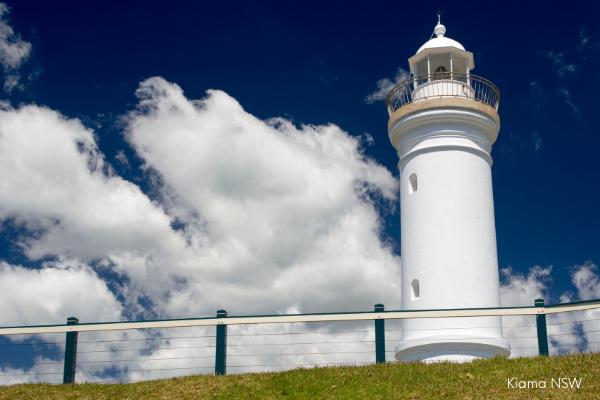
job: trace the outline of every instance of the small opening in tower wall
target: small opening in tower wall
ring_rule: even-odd
[[[409,194],[413,194],[412,193],[417,191],[417,176],[416,174],[412,174],[409,178]]]
[[[411,300],[414,300],[419,298],[420,297],[419,290],[419,281],[416,279],[412,281],[411,286]]]

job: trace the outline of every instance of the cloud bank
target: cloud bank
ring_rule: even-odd
[[[136,110],[126,116],[128,141],[145,162],[144,167],[153,184],[151,198],[137,186],[119,177],[97,148],[94,133],[75,119],[68,119],[47,108],[30,105],[16,109],[9,107],[0,112],[0,168],[11,172],[0,177],[0,218],[21,232],[12,244],[32,261],[56,256],[92,266],[96,272],[117,274],[122,282],[113,287],[114,296],[122,296],[129,316],[170,316],[211,315],[223,306],[239,314],[274,312],[298,306],[301,311],[350,310],[376,303],[381,297],[396,298],[399,284],[399,260],[382,234],[380,211],[393,212],[396,200],[397,182],[390,172],[362,154],[360,141],[333,125],[296,127],[284,118],[262,121],[246,113],[236,101],[221,91],[210,91],[205,99],[193,101],[186,98],[179,87],[156,77],[143,82],[138,92],[140,102]]]
[[[5,326],[64,323],[66,316],[76,316],[83,322],[129,319],[210,316],[223,307],[233,315],[366,310],[386,298],[390,307],[399,308],[400,260],[383,233],[382,214],[394,212],[397,200],[397,181],[388,170],[364,155],[360,141],[334,125],[297,127],[285,119],[260,120],[245,112],[233,98],[220,91],[209,91],[205,99],[189,101],[178,86],[156,77],[142,82],[137,93],[139,105],[124,118],[126,138],[141,159],[150,187],[148,193],[117,175],[97,146],[95,134],[80,122],[42,106],[24,105],[15,109],[5,102],[0,113],[0,169],[11,172],[0,174],[0,221],[17,233],[11,246],[30,260],[46,260],[38,271],[3,262],[0,274],[5,292],[0,323]],[[163,353],[158,349],[150,354],[139,352],[130,358],[129,369]],[[126,340],[132,332],[84,335],[89,340],[103,338]],[[125,378],[149,379],[166,375],[151,369],[144,373],[127,372]],[[136,333],[135,340],[149,340],[152,335],[173,336],[178,330]],[[84,376],[91,379],[112,364],[101,364]],[[115,343],[87,345],[106,353]],[[102,360],[82,350],[82,360]],[[22,371],[4,368],[4,375]],[[28,375],[30,379],[46,380],[44,376]],[[193,342],[185,341],[182,352]],[[299,324],[298,329],[316,329]]]

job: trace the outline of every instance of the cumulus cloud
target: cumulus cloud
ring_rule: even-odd
[[[588,261],[580,266],[575,266],[571,274],[572,282],[577,289],[578,293],[578,297],[582,300],[600,299],[600,277],[597,272],[598,268],[595,264],[590,261]]]
[[[41,268],[36,269],[0,262],[0,301],[2,308],[0,315],[0,326],[39,325],[65,323],[67,317],[76,316],[83,321],[107,322],[121,319],[122,306],[109,289],[106,281],[100,278],[92,268],[74,260],[60,259],[56,261],[43,262]],[[48,355],[56,352],[60,354],[64,353],[64,334],[45,334],[39,336],[37,342],[57,344],[33,347],[23,343],[30,343],[33,338],[29,335],[16,335],[9,338],[16,342],[12,347],[3,347],[2,360],[0,367],[0,384],[10,384],[22,382],[37,382],[42,381],[59,383],[62,379],[62,363]],[[36,353],[42,353],[26,361],[35,365],[25,367],[20,365],[24,357],[16,358],[9,356],[14,353]],[[110,333],[103,336],[115,339],[119,339],[132,335],[117,333]],[[84,342],[99,336],[96,334],[80,334]],[[87,353],[77,357],[86,362]],[[108,349],[107,343],[97,343],[104,349]],[[134,331],[134,336],[145,336]],[[89,353],[98,359],[98,353]],[[81,347],[85,351],[86,343]]]
[[[378,206],[392,212],[396,200],[397,182],[390,172],[362,154],[359,140],[333,125],[296,127],[285,119],[262,121],[246,113],[236,101],[220,91],[211,91],[204,100],[189,101],[178,87],[156,77],[141,84],[139,108],[128,116],[128,140],[145,161],[145,167],[160,201],[152,201],[135,185],[116,176],[96,146],[94,133],[75,119],[68,119],[42,106],[8,107],[0,113],[0,167],[13,173],[1,175],[0,217],[23,232],[14,242],[31,259],[63,255],[84,261],[101,260],[94,265],[99,270],[121,274],[124,283],[118,290],[128,303],[128,312],[143,303],[157,316],[211,315],[224,305],[240,313],[260,313],[270,310],[284,310],[297,303],[304,310],[356,309],[378,301],[383,293],[398,299],[399,260],[383,236]],[[355,285],[358,276],[363,284]]]
[[[409,78],[409,72],[399,67],[396,72],[393,81],[388,78],[384,78],[380,79],[377,83],[377,89],[373,92],[366,96],[364,100],[367,104],[371,104],[377,101],[385,100],[390,91],[396,86]]]
[[[81,259],[90,259],[102,257],[112,252],[123,253],[138,252],[144,254],[174,245],[171,240],[185,246],[185,241],[174,236],[170,226],[171,219],[136,186],[115,175],[98,150],[93,132],[83,126],[79,120],[65,118],[58,113],[47,108],[30,105],[16,109],[10,108],[0,111],[0,165],[3,170],[12,172],[0,176],[2,187],[0,194],[0,219],[9,221],[23,230],[24,234],[17,238],[16,243],[30,259],[35,260],[50,255],[67,255]]]
[[[0,62],[4,68],[5,76],[4,88],[5,92],[10,93],[14,88],[18,87],[20,78],[19,67],[29,58],[31,51],[31,43],[21,40],[21,38],[7,22],[6,17],[10,12],[10,8],[4,3],[0,3]]]
[[[600,277],[597,273],[597,266],[588,260],[584,265],[571,267],[571,277],[577,293],[566,292],[554,299],[550,294],[549,286],[552,282],[551,274],[552,266],[545,268],[537,266],[530,268],[528,274],[515,273],[510,267],[501,270],[502,283],[501,288],[501,302],[503,307],[532,306],[535,299],[540,298],[544,299],[546,304],[571,302],[580,299],[600,298]],[[598,309],[589,311],[560,313],[547,315],[547,327],[550,350],[551,354],[557,355],[569,352],[597,351],[600,346],[600,335],[597,325],[600,315]],[[511,345],[512,349],[512,357],[534,355],[538,353],[537,331],[535,316],[512,316],[503,318],[503,326],[504,336]]]
[[[500,290],[502,305],[504,307],[515,307],[527,305],[532,305],[532,299],[540,298],[548,298],[548,291],[547,284],[552,281],[551,276],[552,266],[545,268],[538,266],[529,269],[529,273],[526,275],[513,271],[512,267],[501,269],[501,276],[504,280]]]
[[[0,325],[7,326],[39,325],[59,323],[65,323],[67,316],[76,315],[82,320],[102,322],[120,320],[122,307],[108,288],[106,284],[89,266],[70,260],[60,260],[53,262],[45,262],[40,269],[33,269],[25,268],[19,265],[11,265],[5,262],[0,262],[0,302],[3,306],[0,315]]]
[[[179,261],[180,267],[190,277],[200,274],[206,279],[218,279],[219,285],[205,285],[202,292],[238,308],[248,296],[253,297],[255,310],[269,309],[273,298],[279,298],[278,310],[298,303],[303,310],[315,310],[326,304],[338,309],[371,303],[379,280],[388,276],[390,284],[385,290],[391,294],[397,289],[399,260],[381,237],[381,223],[376,203],[392,209],[396,199],[397,183],[389,171],[361,153],[359,139],[348,135],[335,125],[295,127],[290,121],[280,118],[262,121],[245,112],[236,101],[221,91],[209,91],[206,99],[189,101],[179,87],[160,78],[152,78],[142,83],[137,93],[141,103],[129,116],[127,139],[148,168],[160,176],[159,192],[170,213],[185,226],[185,233],[195,249],[194,258]],[[173,297],[173,302],[187,304],[189,291]],[[363,277],[365,285],[354,287],[355,273]],[[349,295],[343,300],[338,294],[341,289]],[[321,293],[318,299],[311,296],[315,292]]]
[[[221,91],[210,91],[203,100],[188,100],[178,86],[155,77],[140,84],[138,108],[126,116],[127,139],[143,161],[153,200],[138,187],[116,175],[96,145],[95,134],[76,119],[69,119],[45,107],[31,105],[14,108],[5,103],[0,114],[0,169],[12,173],[0,175],[0,220],[21,232],[12,244],[31,260],[53,257],[39,272],[5,264],[2,280],[13,287],[36,287],[41,282],[59,280],[79,289],[68,295],[51,284],[39,299],[23,296],[10,303],[12,312],[5,314],[4,325],[35,324],[45,312],[45,323],[63,323],[66,316],[77,316],[82,322],[157,317],[211,316],[221,307],[235,315],[292,312],[367,310],[385,298],[390,308],[399,308],[400,262],[384,235],[380,213],[393,212],[397,199],[397,181],[389,171],[362,153],[361,137],[353,137],[334,125],[297,127],[283,118],[262,121],[245,112],[235,100]],[[164,353],[158,350],[133,353],[128,369]],[[123,375],[131,379],[167,376],[164,371]],[[135,337],[148,349],[150,332]],[[108,363],[87,375],[91,379],[112,365]],[[114,344],[104,344],[97,349],[110,350]],[[153,333],[169,337],[174,331]],[[113,339],[128,337],[113,332]],[[184,340],[182,352],[192,343]]]
[[[588,300],[600,298],[600,276],[598,273],[598,266],[591,261],[587,261],[582,265],[574,266],[571,271],[572,284],[577,288],[577,295],[580,300]],[[579,313],[577,316],[581,322],[581,332],[583,332],[587,349],[593,351],[600,351],[600,331],[598,325],[600,318],[600,310],[595,309]]]
[[[516,272],[510,267],[501,270],[501,274],[502,282],[500,291],[501,297],[501,303],[503,307],[532,306],[535,299],[540,298],[545,299],[549,304],[549,293],[547,285],[552,281],[551,276],[552,266],[545,268],[535,266],[529,270],[527,275]],[[511,344],[511,357],[516,357],[534,355],[538,353],[537,333],[535,316],[510,316],[508,317],[503,317],[503,332],[504,338]]]

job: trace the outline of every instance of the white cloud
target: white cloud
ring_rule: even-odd
[[[569,91],[565,88],[564,87],[560,87],[557,92],[559,97],[562,97],[567,104],[572,108],[577,115],[577,116],[581,117],[579,107],[572,102]]]
[[[10,8],[4,3],[0,3],[0,63],[3,67],[5,72],[5,78],[4,89],[8,94],[17,86],[20,78],[18,71],[20,66],[29,58],[31,51],[31,44],[21,39],[20,35],[16,34],[11,26],[7,22],[5,17],[10,12]]]
[[[145,167],[157,171],[163,184],[159,189],[170,213],[186,224],[188,238],[196,247],[194,258],[180,262],[188,277],[202,275],[204,280],[217,280],[220,285],[203,285],[205,296],[237,308],[253,297],[255,311],[273,309],[272,299],[277,297],[278,311],[298,303],[303,310],[315,310],[327,305],[333,309],[349,308],[374,302],[378,291],[395,292],[399,281],[399,260],[381,238],[380,218],[374,203],[368,197],[369,192],[379,197],[387,207],[393,207],[396,199],[397,182],[386,169],[367,158],[359,151],[360,141],[333,125],[296,127],[285,119],[259,120],[244,111],[236,101],[221,91],[210,91],[205,99],[193,102],[185,98],[180,88],[159,78],[152,78],[142,83],[138,92],[140,103],[137,110],[129,116],[128,140],[145,162]],[[189,289],[172,299],[178,304],[188,304],[190,293]],[[364,285],[355,285],[357,275],[363,277]],[[380,289],[376,287],[383,281],[389,282]]]
[[[396,202],[397,182],[390,172],[361,153],[359,138],[352,137],[334,125],[294,127],[287,119],[261,121],[243,111],[239,104],[223,92],[213,91],[202,101],[190,101],[183,96],[180,88],[156,77],[141,84],[139,110],[129,116],[129,140],[144,160],[148,174],[156,178],[156,190],[164,204],[153,203],[137,186],[115,175],[97,148],[93,132],[76,120],[40,106],[9,107],[0,113],[0,168],[11,173],[0,176],[0,218],[22,230],[16,243],[30,259],[63,255],[86,262],[96,259],[97,270],[120,274],[125,280],[116,290],[125,300],[126,312],[165,317],[185,317],[191,315],[213,315],[216,309],[225,307],[238,314],[274,312],[297,305],[303,310],[322,311],[363,309],[385,298],[399,300],[399,259],[384,239],[377,203],[390,210]],[[181,229],[170,227],[176,221]]]
[[[577,51],[581,51],[585,46],[589,40],[589,37],[586,36],[586,31],[588,30],[584,27],[582,27],[580,31],[580,42],[577,46]]]
[[[597,272],[599,268],[589,260],[583,265],[579,266],[575,266],[571,275],[572,281],[578,292],[578,297],[582,300],[600,299],[600,277]]]
[[[572,283],[577,288],[577,296],[582,300],[600,299],[600,276],[598,273],[598,267],[589,260],[582,265],[574,266],[571,272]],[[596,309],[583,312],[577,314],[578,320],[583,321],[581,324],[581,330],[584,334],[585,340],[587,343],[587,349],[593,351],[600,351],[600,329],[598,323],[600,319],[600,310]]]
[[[549,296],[547,283],[552,281],[550,276],[552,267],[544,268],[536,266],[529,270],[527,275],[516,273],[509,267],[501,270],[501,276],[503,280],[500,291],[501,295],[501,303],[503,307],[532,306],[535,299],[542,298],[549,304]],[[511,345],[511,357],[518,357],[538,354],[538,348],[536,324],[535,316],[511,316],[509,317],[503,317],[503,334],[505,338]]]
[[[0,170],[12,172],[0,175],[0,220],[17,228],[21,234],[14,243],[28,258],[59,257],[38,271],[5,264],[2,281],[21,291],[4,315],[3,325],[63,323],[66,317],[77,316],[81,322],[158,317],[212,316],[218,308],[226,308],[233,315],[371,309],[374,304],[387,299],[387,307],[399,308],[400,262],[383,236],[379,206],[390,212],[396,203],[397,182],[390,172],[362,154],[360,137],[352,137],[335,125],[296,127],[284,119],[261,121],[245,112],[236,101],[221,91],[210,91],[205,100],[189,101],[179,87],[155,77],[140,84],[140,107],[128,116],[128,139],[141,157],[160,203],[151,201],[138,187],[116,175],[97,148],[94,133],[76,119],[69,119],[47,108],[30,105],[14,109],[4,102],[0,114]],[[80,366],[91,369],[79,379],[97,380],[102,370],[160,368],[162,363],[148,359],[189,354],[189,349],[128,352],[130,361]],[[152,348],[151,332],[82,333],[86,340],[140,338],[139,348]],[[128,342],[87,344],[103,353],[80,353],[79,361],[123,359],[122,354],[105,351],[132,345]],[[120,378],[147,379],[202,371],[188,370],[122,373]],[[271,362],[281,364],[324,360],[324,355],[310,357],[243,359],[244,363]],[[166,367],[199,366],[198,358],[168,362]],[[48,380],[37,366],[26,371],[35,373],[19,380]],[[26,295],[44,282],[54,282],[37,297]],[[348,354],[330,361],[364,361],[365,356]],[[165,330],[157,333],[169,337],[189,330]],[[18,373],[20,369],[3,367],[2,374]],[[177,342],[186,348],[195,342],[190,339]],[[315,329],[298,323],[298,331]],[[306,347],[323,351],[327,344]],[[319,334],[306,340],[313,341],[327,334]],[[78,289],[63,291],[63,284]]]
[[[600,314],[597,309],[583,312],[569,312],[546,315],[550,354],[558,355],[569,352],[573,353],[588,350],[597,351],[600,340],[597,324]],[[503,307],[532,306],[535,299],[540,298],[545,299],[545,304],[562,303],[574,301],[573,296],[568,292],[562,294],[557,300],[550,297],[548,284],[552,282],[551,276],[552,266],[545,268],[534,266],[527,275],[516,273],[509,267],[500,271],[504,281],[501,287],[501,301]],[[511,345],[512,349],[512,357],[538,355],[538,347],[536,321],[535,316],[511,316],[503,318],[504,336]],[[578,297],[590,296],[592,298],[599,298],[600,292],[599,284],[600,278],[596,272],[597,267],[590,262],[586,262],[583,266],[575,266],[571,274],[573,282],[578,291]]]
[[[576,65],[572,64],[567,64],[563,59],[564,53],[556,53],[552,51],[546,51],[542,50],[537,53],[547,57],[555,65],[557,69],[558,75],[562,77],[568,73],[574,73],[579,71],[579,69]]]
[[[527,275],[513,272],[512,266],[501,270],[501,275],[504,281],[500,289],[502,307],[511,307],[528,306],[533,305],[533,301],[537,298],[544,298],[548,299],[548,293],[547,282],[552,282],[551,275],[552,266],[545,268],[535,266],[529,270]]]
[[[58,324],[66,324],[66,318],[76,316],[83,322],[97,321],[102,322],[121,320],[122,306],[108,288],[106,283],[88,266],[73,260],[61,259],[56,261],[46,262],[38,269],[33,269],[0,261],[0,303],[2,307],[0,326],[12,326]],[[9,337],[17,347],[3,347],[2,362],[0,366],[0,384],[10,384],[24,382],[61,382],[63,366],[61,360],[42,353],[64,353],[64,334],[45,334],[33,339],[40,343],[58,343],[47,347],[39,346],[18,345],[22,342],[30,343],[31,335],[15,335]],[[26,362],[38,364],[33,366],[21,366],[25,358],[13,358],[10,354],[42,352]],[[120,339],[132,335],[120,333],[104,333],[105,337]],[[82,333],[79,338],[85,342],[93,339],[99,335]],[[82,361],[86,361],[86,355],[82,354],[77,358]],[[111,345],[107,343],[97,343],[106,349]],[[133,335],[144,336],[134,330]],[[79,347],[84,349],[85,343]]]
[[[115,156],[115,158],[120,164],[128,169],[131,169],[128,159],[123,149],[120,149]]]
[[[49,255],[68,255],[81,259],[91,259],[105,256],[114,252],[144,254],[161,251],[161,247],[185,247],[185,241],[173,234],[170,224],[171,219],[165,214],[160,206],[151,202],[137,186],[115,175],[97,148],[93,132],[87,129],[77,119],[67,119],[56,112],[44,107],[25,106],[18,109],[8,108],[0,112],[0,169],[11,172],[0,175],[0,219],[8,220],[29,232],[18,238],[17,243],[28,257],[34,260]]]
[[[6,76],[4,84],[4,88],[5,92],[10,93],[11,93],[13,89],[17,87],[19,83],[20,75],[15,73],[13,73]]]
[[[377,101],[381,100],[385,100],[390,91],[396,86],[409,78],[409,72],[399,67],[395,74],[393,81],[387,78],[380,79],[377,83],[377,90],[366,96],[364,100],[367,104],[371,104]]]
[[[5,262],[0,262],[0,304],[2,304],[2,313],[0,313],[0,326],[41,325],[47,324],[66,323],[66,317],[76,316],[83,321],[113,321],[121,319],[121,306],[107,286],[90,267],[72,260],[61,260],[53,262],[45,262],[41,269],[31,269],[16,265],[11,265]]]

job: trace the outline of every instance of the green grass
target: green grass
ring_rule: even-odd
[[[496,358],[463,364],[441,363],[428,365],[420,363],[405,364],[391,363],[380,365],[348,366],[325,368],[299,369],[283,372],[257,373],[225,376],[199,375],[127,384],[102,385],[89,383],[65,385],[27,384],[0,387],[0,399],[196,399],[311,399],[318,398],[361,399],[490,399],[595,399],[600,398],[600,352],[556,357],[539,357],[512,359]],[[526,381],[547,381],[547,389],[518,389],[508,388],[508,378]],[[551,378],[583,378],[579,389],[551,388]]]

